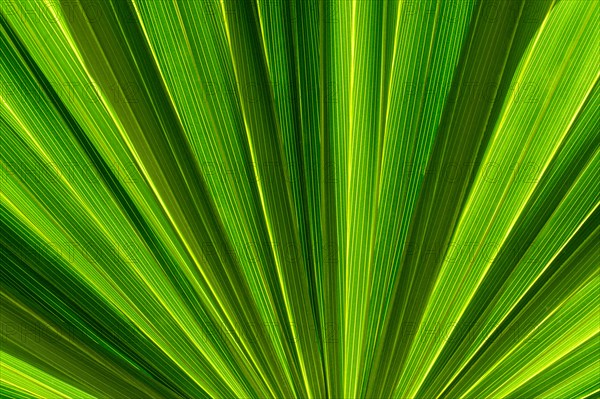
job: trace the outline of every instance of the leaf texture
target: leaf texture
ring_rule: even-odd
[[[592,398],[600,396],[600,3],[596,0],[75,0],[0,0],[0,209],[1,325],[0,398],[270,398],[283,399]]]

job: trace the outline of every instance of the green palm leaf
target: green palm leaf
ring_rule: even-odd
[[[548,398],[591,398],[600,395],[600,85],[600,3],[595,0],[480,0],[440,1],[333,0],[329,1],[243,0],[0,0],[0,60],[1,398]]]

